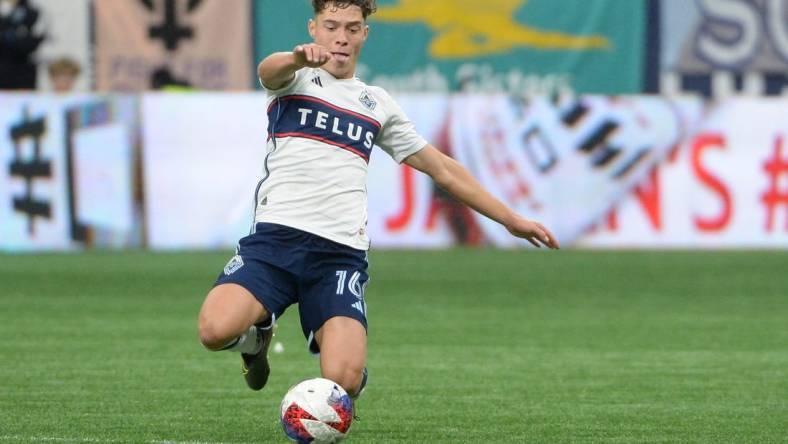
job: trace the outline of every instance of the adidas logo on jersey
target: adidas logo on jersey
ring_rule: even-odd
[[[364,306],[362,301],[360,301],[353,303],[351,306],[356,309],[364,315],[366,316],[365,309],[364,311]]]
[[[322,82],[319,76],[315,76],[311,81],[313,83],[321,87],[321,88],[323,87]]]

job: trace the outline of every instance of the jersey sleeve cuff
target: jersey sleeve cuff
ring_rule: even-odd
[[[393,156],[394,160],[399,164],[400,164],[408,157],[420,151],[425,148],[428,144],[427,140],[421,139],[419,141],[414,143],[410,148],[396,152],[395,156]]]

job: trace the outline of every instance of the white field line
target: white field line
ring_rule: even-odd
[[[0,435],[0,442],[4,441],[17,442],[42,442],[85,443],[114,443],[123,442],[123,441],[103,439],[93,438],[75,438],[44,436],[32,436],[10,435]],[[198,441],[153,440],[146,442],[149,444],[243,444],[241,443],[217,442]]]
[[[0,435],[0,441],[32,442],[66,442],[89,443],[106,443],[112,441],[90,438],[76,438],[54,437],[32,436],[8,435]]]
[[[183,441],[161,440],[152,440],[147,442],[150,444],[242,444],[244,443],[221,442],[214,442],[192,441]]]

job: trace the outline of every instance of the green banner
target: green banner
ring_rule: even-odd
[[[645,1],[624,0],[378,0],[378,12],[369,18],[370,34],[360,59],[357,74],[365,82],[395,91],[504,91],[530,93],[550,93],[570,89],[580,93],[626,94],[642,92],[645,21]],[[272,52],[292,49],[296,44],[310,41],[306,22],[314,15],[309,0],[257,0],[255,11],[256,52],[258,61]]]

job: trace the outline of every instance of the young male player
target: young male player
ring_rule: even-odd
[[[274,321],[291,305],[298,302],[301,325],[311,351],[320,354],[321,375],[340,384],[352,397],[358,396],[366,383],[366,310],[364,292],[367,280],[366,187],[367,164],[375,144],[395,159],[429,175],[443,189],[473,209],[505,226],[512,235],[526,239],[536,246],[558,247],[558,242],[542,224],[520,217],[486,191],[461,165],[426,142],[390,96],[383,89],[369,86],[354,77],[357,59],[369,32],[365,19],[375,10],[375,0],[312,0],[316,17],[308,22],[308,31],[314,42],[297,45],[292,52],[273,53],[259,64],[258,74],[268,96],[268,139],[263,178],[255,191],[255,217],[251,234],[241,239],[235,256],[230,260],[204,301],[199,317],[199,338],[207,349],[241,351],[243,372],[249,387],[258,391],[266,384],[269,373],[267,353]]]

